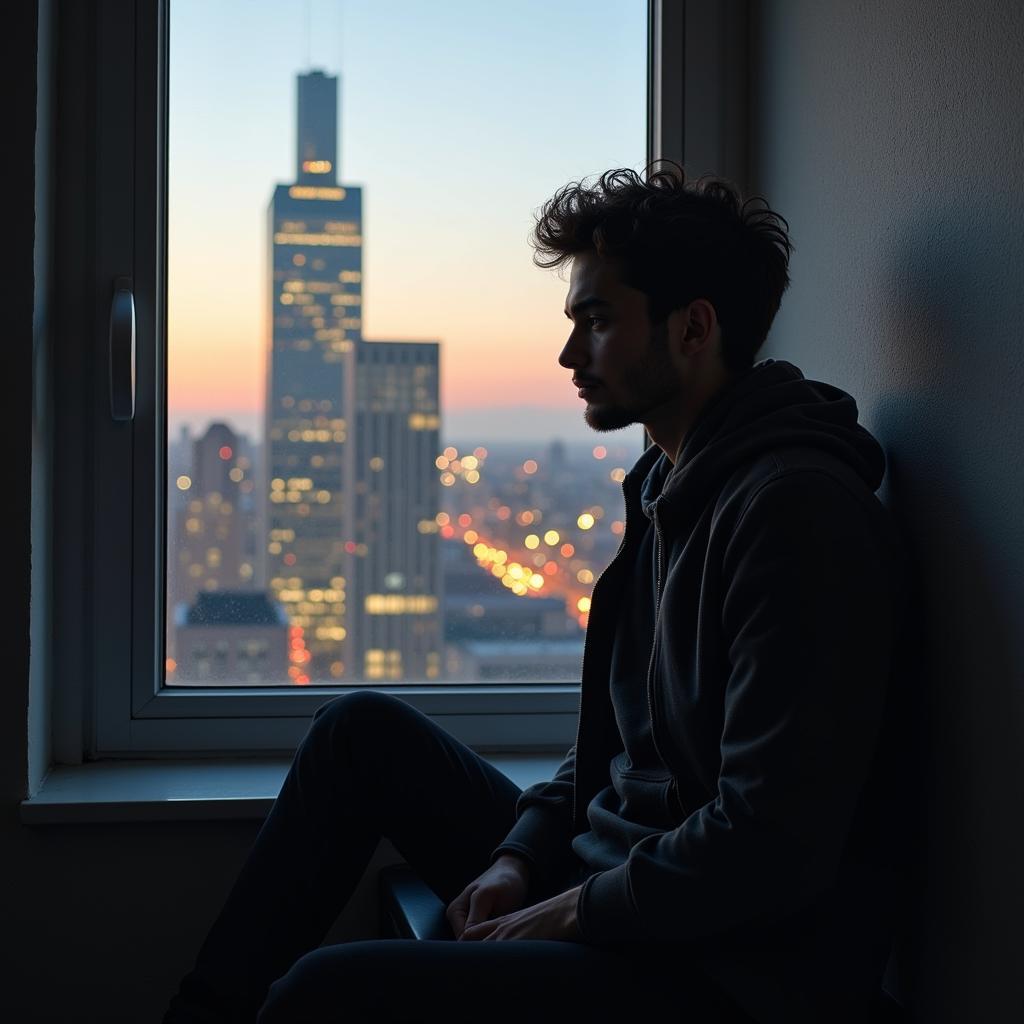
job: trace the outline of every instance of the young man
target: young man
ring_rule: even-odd
[[[907,572],[899,537],[876,496],[886,465],[881,447],[859,423],[853,398],[781,361],[754,362],[787,287],[790,245],[784,220],[720,180],[688,181],[670,164],[642,175],[624,169],[562,188],[542,209],[534,236],[539,266],[572,265],[565,311],[572,326],[558,362],[572,374],[590,426],[602,432],[641,422],[653,441],[624,481],[627,525],[619,551],[594,588],[584,660],[578,739],[552,780],[521,792],[497,770],[398,699],[364,690],[331,701],[318,712],[266,824],[167,1021],[241,1020],[280,1021],[620,1020],[623,1013],[692,1022],[865,1021],[886,965],[900,856],[892,780],[898,746],[891,722],[896,641],[906,600]],[[446,903],[456,942],[369,941],[315,949],[355,886],[381,835],[385,835]]]

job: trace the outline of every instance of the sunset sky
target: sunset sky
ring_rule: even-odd
[[[569,326],[562,312],[566,281],[532,266],[528,238],[535,208],[562,183],[616,166],[642,167],[645,142],[646,0],[515,0],[505,3],[451,0],[175,0],[171,4],[169,223],[169,368],[171,429],[225,418],[247,432],[259,433],[264,367],[262,316],[266,210],[275,183],[293,180],[295,75],[312,67],[340,76],[340,182],[364,188],[364,336],[370,339],[435,339],[441,341],[443,436],[595,439],[582,420],[582,405],[556,359]]]

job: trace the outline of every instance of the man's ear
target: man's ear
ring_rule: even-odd
[[[718,324],[717,315],[713,305],[706,299],[699,298],[692,301],[687,305],[671,312],[667,320],[668,338],[671,349],[675,355],[687,358],[694,356],[711,343],[716,335]]]

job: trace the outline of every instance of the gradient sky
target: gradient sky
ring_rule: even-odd
[[[293,181],[295,74],[313,67],[341,75],[340,181],[364,187],[364,336],[370,339],[435,339],[441,341],[443,437],[598,440],[582,422],[582,405],[556,358],[566,336],[563,278],[532,266],[528,238],[534,211],[560,184],[616,166],[642,167],[645,153],[646,0],[265,0],[172,0],[170,9],[169,382],[171,430],[223,417],[245,431],[259,433],[264,367],[262,316],[266,209],[275,183]]]

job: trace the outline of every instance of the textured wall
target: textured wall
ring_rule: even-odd
[[[789,219],[797,249],[792,265],[793,282],[763,355],[790,359],[809,377],[833,382],[858,398],[862,421],[884,443],[890,462],[883,498],[903,522],[921,568],[927,634],[921,661],[926,690],[919,716],[928,741],[924,793],[907,788],[907,802],[926,801],[929,838],[911,944],[899,971],[900,988],[927,1023],[1024,1020],[1024,976],[1019,969],[1024,899],[1024,349],[1024,6],[1018,2],[767,2],[751,4],[751,182]]]

